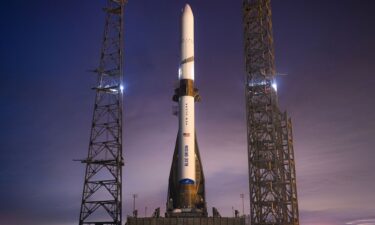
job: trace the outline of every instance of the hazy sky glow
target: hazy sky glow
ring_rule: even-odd
[[[1,107],[0,114],[0,225],[77,225],[85,166],[71,160],[83,158],[87,153],[88,142],[94,97],[91,87],[95,84],[94,76],[84,71],[94,68],[98,63],[104,18],[101,9],[104,1],[81,0],[75,1],[20,0],[0,2],[0,24],[2,29],[0,39],[0,72],[2,83],[0,90]],[[304,0],[273,0],[273,15],[277,72],[288,75],[278,77],[278,89],[281,107],[287,109],[293,121],[301,225],[375,225],[375,177],[374,173],[375,145],[375,75],[375,2],[371,0]],[[136,204],[142,217],[147,205],[149,216],[155,207],[165,208],[169,171],[177,130],[177,118],[172,115],[172,98],[179,60],[179,16],[185,0],[166,1],[129,0],[126,16],[125,53],[125,90],[124,153],[126,164],[124,168],[124,215],[132,213],[131,193],[139,194]],[[216,206],[224,216],[230,216],[232,206],[241,210],[240,193],[248,193],[246,134],[243,81],[244,75],[241,1],[215,0],[190,0],[196,23],[196,85],[200,90],[202,102],[197,105],[196,116],[197,132],[205,174],[208,207]],[[248,195],[245,210],[249,210]]]

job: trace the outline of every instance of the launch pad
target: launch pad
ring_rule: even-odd
[[[201,99],[195,84],[194,56],[194,16],[190,6],[186,4],[181,17],[181,55],[178,73],[179,86],[175,90],[173,101],[178,103],[178,115],[179,124],[170,173],[165,217],[160,217],[160,208],[156,209],[152,217],[138,218],[135,208],[132,216],[128,216],[126,225],[263,225],[267,224],[278,225],[299,225],[295,163],[291,120],[286,113],[279,110],[273,45],[271,0],[243,0],[244,47],[245,51],[246,77],[245,88],[249,177],[250,217],[240,217],[236,209],[234,217],[221,217],[216,208],[213,208],[213,217],[208,217],[205,193],[205,179],[198,144],[195,126],[195,103]],[[94,88],[96,92],[95,103],[88,155],[82,162],[86,164],[86,169],[79,221],[79,225],[122,225],[122,167],[124,163],[122,151],[123,54],[123,25],[124,7],[128,0],[106,0],[107,4],[104,10],[106,14],[105,29],[100,64],[95,71],[98,75],[98,85]],[[111,221],[100,219],[93,221],[91,215],[99,216],[104,209]],[[104,178],[94,176],[102,170],[106,170],[110,173]],[[95,195],[101,191],[105,191],[109,194],[103,199]]]
[[[128,216],[126,225],[245,225],[245,218],[243,217],[212,217],[190,218],[152,218],[154,217],[142,218],[129,217]]]

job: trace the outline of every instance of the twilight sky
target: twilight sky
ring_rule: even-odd
[[[101,10],[104,1],[81,0],[77,1],[18,0],[0,2],[0,72],[2,83],[0,90],[0,225],[77,225],[85,166],[71,160],[83,158],[87,153],[94,94],[90,89],[95,83],[94,76],[86,72],[98,65],[104,19]],[[278,77],[278,88],[281,107],[287,109],[293,121],[301,225],[375,225],[375,117],[375,2],[371,0],[273,0],[273,19],[277,72],[288,75]],[[125,18],[125,86],[124,156],[126,164],[124,168],[124,215],[130,214],[132,205],[131,193],[139,194],[136,204],[142,217],[146,205],[150,214],[156,206],[165,209],[168,177],[177,129],[177,118],[172,115],[172,96],[179,60],[179,17],[186,0],[129,0]],[[231,216],[231,207],[241,208],[240,193],[248,193],[244,95],[244,74],[241,0],[189,0],[195,15],[196,79],[203,101],[197,105],[196,119],[198,139],[205,173],[208,207],[216,206],[223,215]],[[249,210],[248,195],[245,210]]]

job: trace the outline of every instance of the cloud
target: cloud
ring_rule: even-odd
[[[375,225],[375,218],[371,218],[373,219],[363,219],[351,221],[346,223],[348,225]]]

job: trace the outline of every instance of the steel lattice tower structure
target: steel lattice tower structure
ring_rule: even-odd
[[[96,92],[88,155],[82,162],[86,164],[86,168],[79,221],[79,225],[87,224],[92,225],[122,225],[122,168],[123,164],[122,149],[122,117],[123,95],[123,42],[123,19],[126,0],[106,0],[106,4],[104,11],[106,15],[103,42],[100,57],[100,62],[99,66],[95,71],[97,74],[97,86],[93,88]]]
[[[249,174],[250,202],[250,213],[251,225],[299,225],[299,219],[296,184],[295,162],[293,149],[292,126],[291,121],[286,112],[281,113],[278,104],[273,42],[271,6],[270,0],[243,0],[244,43],[245,47],[246,81],[246,104]]]

